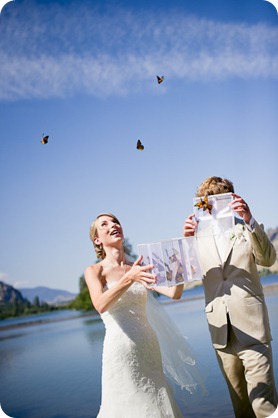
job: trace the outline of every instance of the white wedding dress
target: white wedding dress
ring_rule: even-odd
[[[138,283],[134,283],[109,310],[101,314],[106,330],[103,349],[102,368],[102,397],[100,410],[97,418],[183,418],[182,414],[174,399],[163,372],[161,354],[157,336],[147,319],[146,310],[147,291],[144,286]],[[109,283],[110,288],[117,282]]]

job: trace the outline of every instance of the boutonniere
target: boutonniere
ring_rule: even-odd
[[[246,228],[245,229],[245,225],[242,225],[240,231],[236,233],[232,233],[230,237],[230,240],[232,240],[236,238],[241,241],[246,241],[246,239],[244,235],[244,232]]]

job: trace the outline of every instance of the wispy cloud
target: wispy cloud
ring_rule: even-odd
[[[4,272],[0,272],[0,281],[4,281],[8,279],[8,274]]]
[[[49,7],[38,6],[33,3],[24,2],[0,24],[0,100],[15,100],[25,98],[40,98],[63,97],[80,93],[84,93],[100,97],[110,95],[123,95],[153,89],[153,78],[158,72],[180,81],[222,79],[237,77],[246,79],[259,78],[278,78],[278,28],[260,24],[254,25],[215,22],[175,13],[144,14],[121,10],[103,11],[93,8],[86,2],[74,8],[73,3],[68,7],[53,4]]]
[[[30,284],[30,282],[25,280],[26,281],[14,280],[8,274],[4,272],[0,272],[0,281],[2,281],[16,288],[19,288],[27,286],[27,288]]]

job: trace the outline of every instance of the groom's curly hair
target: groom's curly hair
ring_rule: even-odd
[[[234,188],[233,184],[230,180],[223,178],[215,176],[211,176],[213,177],[209,177],[201,183],[201,184],[198,188],[196,193],[196,197],[200,197],[205,196],[217,194],[230,193],[228,192],[234,193]]]

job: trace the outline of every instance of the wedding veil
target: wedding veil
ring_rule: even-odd
[[[159,341],[161,352],[164,372],[176,398],[177,398],[187,405],[190,402],[197,401],[206,394],[206,390],[204,382],[205,376],[201,376],[200,367],[204,370],[203,366],[199,365],[196,356],[186,338],[182,335],[180,331],[161,304],[156,299],[151,291],[148,291],[147,302],[146,306],[148,321],[156,333]]]

